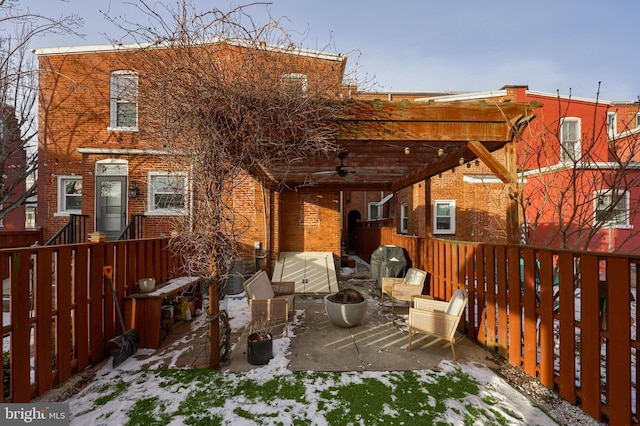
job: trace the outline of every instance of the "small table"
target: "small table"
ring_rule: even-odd
[[[163,299],[181,294],[185,290],[200,283],[200,277],[188,276],[172,279],[161,285],[156,287],[153,291],[146,293],[139,293],[131,295],[125,298],[124,303],[124,318],[127,329],[136,329],[140,337],[139,348],[158,348],[160,343],[160,328],[162,304]]]

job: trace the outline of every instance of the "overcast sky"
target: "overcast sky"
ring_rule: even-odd
[[[539,0],[534,2],[518,0],[272,0],[270,5],[271,15],[281,19],[287,29],[295,33],[306,33],[301,47],[323,50],[330,43],[332,52],[348,54],[351,67],[358,61],[358,74],[374,76],[376,90],[402,92],[447,91],[495,91],[505,85],[526,84],[532,90],[566,95],[570,91],[574,97],[595,98],[601,81],[600,98],[606,100],[637,100],[640,93],[640,57],[638,53],[640,0]],[[84,37],[49,37],[36,40],[32,47],[50,47],[107,43],[106,34],[113,38],[121,37],[121,31],[103,17],[102,10],[112,16],[125,15],[131,21],[137,21],[136,9],[131,4],[138,0],[20,0],[33,11],[53,17],[75,12],[85,19]],[[202,10],[214,7],[229,10],[232,1],[192,0]],[[265,16],[265,6],[257,5],[248,10],[259,20]],[[177,0],[163,0],[169,5]]]

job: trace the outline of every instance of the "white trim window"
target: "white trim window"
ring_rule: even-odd
[[[154,215],[174,215],[187,213],[187,173],[149,172],[148,179],[148,209],[147,214]]]
[[[565,117],[562,121],[560,132],[561,149],[560,158],[563,163],[578,161],[581,156],[581,144],[580,140],[581,128],[581,123],[580,118],[570,117]]]
[[[609,139],[613,139],[616,135],[617,134],[616,113],[614,112],[607,112],[607,132]]]
[[[408,233],[408,218],[409,212],[408,203],[403,203],[401,204],[400,215],[400,232],[404,234]]]
[[[138,74],[132,71],[120,70],[111,72],[110,81],[110,130],[131,131],[138,131]]]
[[[297,73],[288,73],[281,75],[280,80],[282,86],[284,90],[288,91],[293,94],[306,94],[308,89],[308,79],[305,74]]]
[[[368,220],[371,221],[377,220],[382,218],[382,206],[378,206],[378,202],[369,202],[368,205]]]
[[[616,227],[625,228],[630,226],[629,223],[630,213],[629,209],[630,201],[630,195],[628,191],[610,189],[595,192],[594,197],[594,226]]]
[[[640,112],[636,114],[636,128],[640,128]]]
[[[455,234],[455,200],[435,200],[433,209],[433,234]]]
[[[58,176],[58,208],[57,215],[81,214],[82,196],[82,176]]]

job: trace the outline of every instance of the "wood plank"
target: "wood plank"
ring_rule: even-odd
[[[486,300],[486,293],[485,289],[486,284],[485,279],[485,250],[484,246],[477,246],[475,253],[476,276],[475,276],[478,318],[477,321],[477,329],[476,338],[481,345],[486,345],[486,327],[487,323]]]
[[[607,355],[607,370],[608,392],[606,398],[609,408],[609,414],[610,424],[630,424],[631,402],[631,370],[630,335],[631,326],[629,313],[630,301],[630,291],[629,258],[622,258],[612,257],[607,259],[607,272],[606,276],[607,282],[607,310],[618,309],[626,315],[608,315],[607,328],[609,337]]]
[[[71,246],[61,246],[57,254],[56,277],[56,297],[58,310],[56,336],[57,349],[56,364],[58,372],[58,379],[60,383],[64,382],[71,376],[72,342],[71,301],[72,293],[71,283],[72,284],[71,268],[72,260],[72,250]]]
[[[536,303],[538,282],[537,265],[534,250],[526,248],[522,250],[524,265],[524,284],[523,313],[524,322],[523,333],[524,344],[523,347],[523,366],[526,373],[532,377],[536,377],[537,359],[537,328],[536,324],[537,320]]]
[[[466,324],[467,334],[470,337],[475,339],[477,335],[477,327],[478,321],[476,308],[477,304],[477,283],[474,265],[475,261],[475,247],[470,245],[464,245],[464,258],[465,262],[464,267],[465,273],[463,281],[463,288],[466,288],[468,296],[468,302],[467,307],[469,320]]]
[[[601,346],[600,335],[600,320],[599,273],[598,257],[590,255],[581,255],[581,269],[582,275],[581,290],[580,333],[581,342],[580,346],[581,378],[580,376],[582,409],[592,417],[598,419],[601,412],[600,377],[600,350]]]
[[[559,313],[560,329],[559,331],[560,347],[559,394],[566,400],[575,405],[575,329],[574,296],[574,261],[572,253],[561,253],[559,256],[559,272],[560,276],[559,287]]]
[[[31,282],[29,276],[31,257],[31,252],[27,250],[13,252],[11,274],[11,323],[10,356],[11,394],[13,403],[23,403],[31,401],[30,371],[31,349],[30,337],[31,333],[31,322],[29,316],[31,307],[30,292],[30,286],[23,284]]]
[[[497,290],[497,295],[498,333],[498,338],[497,345],[499,354],[505,358],[508,358],[508,347],[509,343],[508,338],[508,311],[507,288],[507,273],[506,268],[507,264],[506,247],[496,247]]]
[[[545,250],[540,253],[540,330],[540,380],[542,384],[551,389],[554,387],[554,312],[553,287],[553,257],[551,252]]]
[[[497,344],[497,328],[496,326],[497,320],[496,301],[497,285],[495,249],[493,246],[486,246],[485,249],[486,284],[486,331],[486,343],[487,347],[497,351],[499,351]]]
[[[512,246],[508,248],[508,326],[509,339],[508,358],[510,363],[515,366],[520,367],[522,360],[522,318],[521,295],[520,258],[520,252],[518,248]]]
[[[74,276],[75,310],[75,315],[74,322],[77,365],[78,371],[81,371],[89,365],[89,327],[87,319],[89,314],[89,308],[88,295],[89,293],[87,276],[88,272],[88,250],[87,246],[79,246],[75,252],[75,259],[74,263],[75,267],[73,272]]]
[[[106,344],[106,340],[103,331],[104,312],[103,303],[103,275],[102,268],[104,264],[105,251],[104,244],[92,244],[90,247],[90,265],[89,269],[90,273],[90,281],[89,286],[90,292],[89,296],[90,300],[90,334],[91,362],[95,363],[103,360],[105,356]]]
[[[46,249],[37,251],[34,281],[36,297],[36,308],[37,320],[35,348],[36,360],[36,373],[38,380],[38,393],[41,395],[50,390],[53,386],[52,345],[52,302],[53,295],[52,290],[52,249]]]

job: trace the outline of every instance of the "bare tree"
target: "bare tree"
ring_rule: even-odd
[[[150,20],[144,26],[118,21],[128,37],[149,46],[129,56],[140,74],[140,96],[141,114],[147,138],[159,144],[158,148],[172,152],[172,171],[188,170],[193,200],[189,215],[175,224],[180,233],[171,240],[171,247],[180,254],[182,267],[186,273],[207,279],[211,289],[217,288],[220,299],[224,295],[227,272],[232,259],[238,257],[238,243],[249,222],[242,219],[233,204],[233,189],[251,174],[275,191],[284,189],[282,182],[269,182],[264,178],[276,160],[279,164],[295,164],[315,155],[326,155],[337,150],[335,134],[343,106],[338,97],[344,71],[333,61],[328,61],[322,53],[314,53],[301,49],[275,19],[268,18],[266,23],[258,24],[248,13],[249,6],[240,6],[226,12],[216,9],[200,13],[187,1],[180,1],[175,9],[141,0],[137,5]],[[209,310],[211,322],[217,323],[218,312]],[[228,348],[221,347],[222,360],[228,353]],[[228,326],[223,320],[222,340]],[[224,320],[224,308],[219,315]]]
[[[640,210],[640,200],[634,192],[640,184],[640,169],[636,165],[635,159],[640,152],[639,133],[631,131],[629,123],[623,121],[624,128],[610,138],[606,111],[614,112],[596,100],[594,107],[594,124],[592,128],[564,127],[562,118],[552,123],[543,123],[535,134],[527,135],[518,145],[519,165],[521,178],[519,204],[524,226],[523,242],[539,245],[585,250],[606,246],[609,251],[619,251],[638,234],[638,230],[628,226]],[[558,117],[567,117],[572,100],[562,101],[558,98]],[[615,243],[611,241],[611,230],[615,227],[618,239]],[[573,135],[568,135],[572,131],[580,132]]]
[[[30,11],[28,7],[21,6],[18,0],[0,0],[0,76],[0,219],[21,206],[31,197],[36,195],[35,175],[37,168],[36,156],[37,116],[36,104],[38,92],[38,68],[35,57],[29,50],[29,46],[36,37],[54,33],[77,33],[83,21],[76,15],[49,17]]]

